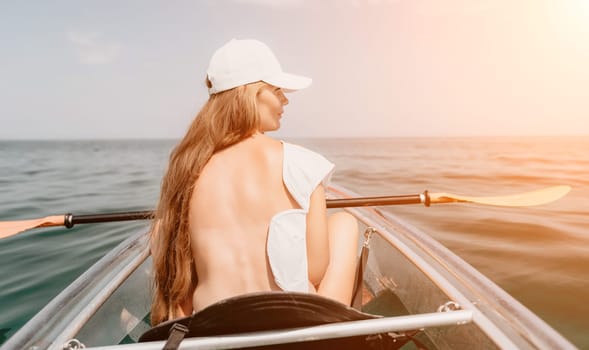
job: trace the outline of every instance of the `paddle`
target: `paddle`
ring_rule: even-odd
[[[486,205],[515,207],[541,205],[560,199],[570,191],[571,186],[556,186],[547,188],[513,195],[480,197],[466,196],[447,193],[430,193],[426,190],[423,194],[407,195],[350,198],[336,199],[326,199],[327,208],[334,208],[368,206],[380,206],[414,204],[423,204],[428,207],[430,204],[460,202],[473,203]],[[21,232],[35,228],[55,226],[63,226],[70,228],[77,224],[108,222],[149,219],[153,218],[153,211],[136,211],[131,212],[85,215],[76,215],[70,214],[51,216],[36,219],[20,221],[10,221],[0,222],[0,239],[15,235]]]

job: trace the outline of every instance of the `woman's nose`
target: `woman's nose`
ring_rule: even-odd
[[[287,105],[289,102],[288,98],[287,98],[282,90],[280,90],[280,98],[283,105]]]

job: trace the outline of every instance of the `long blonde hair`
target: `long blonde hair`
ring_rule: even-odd
[[[189,205],[195,184],[203,169],[214,153],[239,142],[251,136],[258,130],[260,121],[256,100],[256,96],[265,83],[257,82],[212,95],[202,108],[191,124],[185,136],[174,149],[171,154],[167,171],[163,178],[159,200],[152,225],[151,237],[154,278],[154,294],[151,311],[151,322],[153,326],[167,320],[181,317],[179,311],[182,307],[182,302],[192,297],[198,278],[192,256],[188,218],[189,214]]]

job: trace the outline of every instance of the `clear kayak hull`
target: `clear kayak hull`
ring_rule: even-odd
[[[576,349],[573,345],[552,328],[478,271],[426,234],[388,213],[375,208],[347,208],[366,227],[376,229],[368,244],[370,252],[364,274],[363,312],[383,316],[375,319],[344,322],[284,330],[276,330],[184,339],[181,349],[210,349],[300,343],[310,339],[334,339],[360,335],[368,337],[380,333],[417,330],[413,335],[418,342],[429,349]],[[64,349],[64,345],[74,347],[81,343],[88,348],[121,350],[126,349],[162,349],[164,341],[137,343],[139,337],[149,329],[150,287],[151,260],[149,256],[147,234],[140,232],[127,239],[100,260],[60,294],[5,343],[1,349]],[[328,191],[331,198],[353,197],[357,195],[341,187],[332,186]]]

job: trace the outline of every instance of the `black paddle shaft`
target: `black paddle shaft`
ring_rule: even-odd
[[[138,220],[152,219],[154,215],[153,211],[149,210],[145,211],[123,212],[117,213],[97,214],[83,215],[74,215],[70,213],[65,215],[64,225],[68,228],[72,228],[76,224],[112,222]]]
[[[429,197],[426,190],[423,194],[392,196],[366,197],[355,198],[327,199],[326,204],[327,208],[359,207],[360,206],[382,206],[391,205],[418,204],[422,203],[429,207]],[[82,215],[65,214],[64,224],[66,228],[71,228],[76,224],[111,222],[154,219],[154,212],[150,210],[145,211],[140,211],[113,213]]]
[[[365,197],[353,198],[331,199],[326,199],[326,208],[360,207],[361,206],[383,206],[394,205],[417,204],[422,203],[429,207],[429,197],[426,190],[424,194],[392,196]]]

